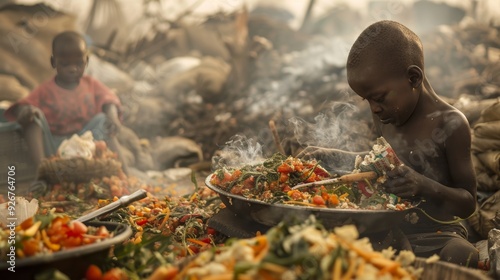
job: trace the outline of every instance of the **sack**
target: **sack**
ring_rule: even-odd
[[[483,165],[484,166],[491,172],[495,174],[500,175],[500,151],[492,151],[488,152],[477,154],[477,156]]]
[[[474,152],[478,153],[490,151],[500,151],[500,140],[494,139],[483,138],[472,135],[472,141],[471,148]]]
[[[496,139],[500,140],[500,121],[490,121],[492,122],[488,122],[480,123],[476,124],[473,129],[474,131],[474,135],[480,138],[492,139]]]
[[[488,107],[482,111],[482,113],[481,118],[483,122],[500,121],[500,101],[497,101],[497,102]]]
[[[494,228],[500,221],[500,191],[497,191],[478,206],[475,213],[468,219],[468,221],[472,228],[478,232],[483,239],[487,239],[489,231]]]

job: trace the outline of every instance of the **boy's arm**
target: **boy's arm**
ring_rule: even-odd
[[[113,135],[117,135],[115,134],[119,131],[121,124],[118,114],[118,109],[116,105],[112,103],[107,104],[103,105],[103,111],[106,115],[108,123],[108,129],[110,134]]]
[[[456,113],[447,124],[449,130],[444,145],[448,164],[450,180],[449,187],[416,172],[408,166],[400,166],[389,172],[387,174],[390,179],[386,183],[386,190],[404,198],[419,196],[438,204],[441,209],[445,209],[455,216],[466,218],[472,214],[475,210],[476,204],[476,184],[475,173],[472,164],[470,152],[471,140],[470,128],[468,124],[464,119],[463,115]]]
[[[14,108],[14,113],[16,117],[17,122],[23,127],[34,121],[35,116],[40,117],[41,113],[40,109],[29,104],[25,104],[23,105],[19,105]]]
[[[471,157],[471,135],[469,123],[463,114],[457,112],[451,116],[447,123],[451,130],[451,136],[445,140],[446,154],[451,180],[451,185],[454,195],[449,197],[444,203],[446,207],[457,208],[464,214],[459,216],[464,218],[469,216],[475,211],[476,203],[476,193],[477,189],[475,173]]]

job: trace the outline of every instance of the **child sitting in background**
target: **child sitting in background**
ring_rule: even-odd
[[[51,65],[57,72],[54,78],[45,82],[39,86],[25,98],[20,100],[7,109],[4,116],[10,121],[17,121],[21,126],[31,155],[35,166],[39,165],[44,158],[55,154],[61,142],[76,133],[80,135],[87,131],[91,131],[95,140],[105,140],[110,148],[120,156],[117,141],[115,136],[121,126],[118,115],[120,107],[120,101],[114,93],[100,82],[89,76],[84,75],[84,71],[88,63],[88,52],[86,42],[80,34],[72,31],[68,31],[59,34],[53,39]],[[126,172],[126,166],[122,167]]]

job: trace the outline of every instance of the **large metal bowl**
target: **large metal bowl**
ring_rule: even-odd
[[[211,174],[206,178],[205,182],[206,186],[217,193],[227,208],[243,218],[269,226],[273,226],[283,221],[298,219],[303,220],[313,214],[325,227],[329,229],[339,226],[350,224],[356,225],[360,234],[374,233],[386,231],[398,225],[412,208],[400,211],[390,210],[341,209],[327,208],[321,208],[280,204],[271,204],[237,195],[227,192],[210,183]]]
[[[34,256],[23,259],[17,259],[15,262],[15,273],[8,270],[10,266],[5,262],[0,263],[0,279],[33,279],[38,274],[50,269],[56,269],[67,275],[71,279],[80,279],[84,278],[86,270],[90,264],[97,264],[109,256],[112,246],[123,242],[129,238],[132,233],[130,226],[124,224],[109,222],[87,222],[86,225],[96,227],[105,226],[109,232],[113,232],[114,236],[96,243],[86,245],[53,253]]]

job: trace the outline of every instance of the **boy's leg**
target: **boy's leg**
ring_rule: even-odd
[[[41,127],[37,123],[33,122],[27,126],[23,128],[24,135],[28,148],[30,154],[33,162],[37,169],[42,160],[45,156],[43,141],[43,132]]]
[[[79,133],[81,136],[84,132],[89,131],[91,131],[95,140],[107,140],[107,133],[105,127],[106,119],[106,115],[103,113],[98,113],[85,125]]]
[[[47,156],[51,156],[57,152],[57,144],[52,135],[48,123],[43,115],[39,117],[35,117],[33,122],[31,122],[27,127],[23,127],[23,131],[24,137],[27,143],[29,151],[32,157],[32,159],[36,167],[38,167],[42,160]]]
[[[61,144],[62,139],[55,140],[50,130],[48,123],[43,115],[34,119],[27,127],[23,127],[23,134],[28,146],[29,151],[37,169],[42,161],[45,157],[53,155],[57,152],[57,147]],[[44,194],[48,188],[46,182],[39,180],[35,180],[30,186],[29,192],[36,194]]]
[[[453,238],[448,241],[441,251],[439,255],[441,260],[457,264],[463,266],[474,268],[478,268],[479,258],[479,251],[471,243],[464,239],[460,238]]]

